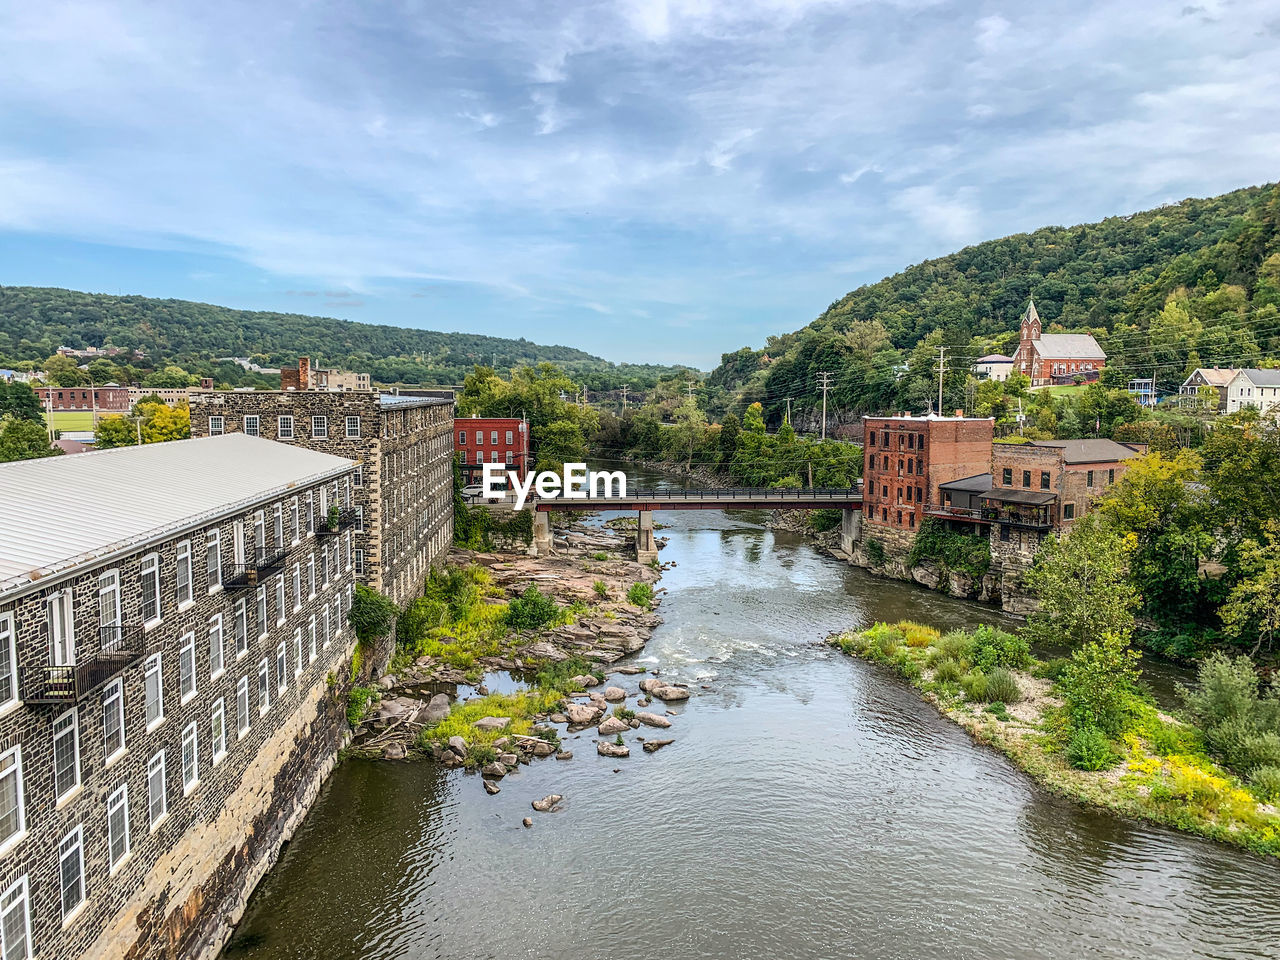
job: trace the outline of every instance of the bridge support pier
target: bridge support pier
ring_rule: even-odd
[[[532,556],[549,556],[552,552],[553,542],[549,517],[549,513],[541,511],[534,511],[533,518],[533,533]]]
[[[840,547],[848,555],[853,556],[855,546],[861,535],[861,511],[845,508],[842,512]]]
[[[646,564],[658,560],[658,550],[654,534],[653,521],[653,512],[649,510],[641,510],[638,514],[638,518],[636,542],[637,561]]]

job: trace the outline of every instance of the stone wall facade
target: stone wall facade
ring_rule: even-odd
[[[251,558],[252,574],[235,563],[236,528],[253,532],[258,514],[289,516],[293,499],[319,501],[320,487],[343,489],[353,469],[344,465],[322,481],[278,492],[251,507],[204,520],[65,575],[40,580],[0,600],[0,636],[17,654],[18,697],[0,706],[0,756],[20,761],[20,809],[1,822],[22,828],[5,836],[0,863],[0,910],[25,910],[27,950],[13,940],[22,915],[5,922],[4,956],[202,959],[216,954],[243,910],[247,897],[297,825],[334,762],[345,733],[346,676],[355,638],[345,619],[355,582],[351,540],[285,527],[282,545],[268,524],[270,565]],[[67,612],[74,631],[76,665],[103,664],[94,685],[68,686],[49,677],[53,634],[50,607]],[[159,609],[148,621],[143,599],[152,563],[159,573]],[[107,659],[112,648],[129,654]]]

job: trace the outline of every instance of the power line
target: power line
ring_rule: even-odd
[[[822,419],[821,428],[821,439],[826,440],[827,406],[827,393],[830,386],[830,379],[832,375],[830,372],[824,371],[818,374],[819,382],[823,395]]]

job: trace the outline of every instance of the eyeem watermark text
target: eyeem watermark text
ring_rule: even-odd
[[[514,510],[522,510],[532,489],[541,499],[607,499],[615,497],[623,498],[627,497],[627,477],[624,471],[589,471],[585,463],[569,463],[564,465],[563,474],[547,471],[528,474],[521,485],[517,472],[505,470],[502,464],[484,463],[483,468],[483,497],[487,500],[504,500],[508,488],[515,493]]]

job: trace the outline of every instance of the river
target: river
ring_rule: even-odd
[[[596,756],[590,731],[566,742],[573,761],[537,761],[505,779],[499,796],[486,796],[479,777],[425,763],[346,761],[333,773],[315,807],[253,898],[224,956],[228,960],[444,958],[849,958],[1261,958],[1280,954],[1280,872],[1276,864],[1201,840],[1090,812],[1041,792],[999,755],[978,746],[883,669],[841,656],[818,641],[832,630],[905,617],[947,628],[992,619],[992,611],[903,584],[881,580],[823,557],[795,536],[768,531],[757,513],[660,513],[666,529],[663,623],[638,659],[698,684],[696,697],[679,707],[667,749],[617,761]],[[529,802],[551,792],[565,795],[562,813],[534,814]]]

